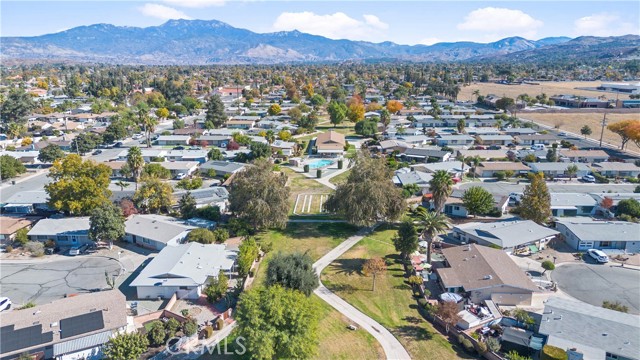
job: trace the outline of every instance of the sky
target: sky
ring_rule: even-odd
[[[233,26],[261,33],[290,30],[297,30],[334,39],[362,40],[375,42],[390,41],[400,44],[431,44],[439,42],[472,41],[485,43],[512,36],[519,36],[533,40],[555,36],[575,37],[584,35],[611,36],[640,33],[640,1],[579,1],[575,0],[559,1],[544,0],[540,1],[285,1],[259,0],[168,0],[146,1],[61,1],[1,0],[0,5],[0,36],[34,36],[63,31],[76,26],[106,23],[122,26],[148,27],[160,25],[170,19],[187,19],[220,20]]]

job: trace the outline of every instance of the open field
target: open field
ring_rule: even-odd
[[[290,223],[285,230],[270,230],[258,236],[263,241],[272,241],[273,249],[262,262],[256,273],[256,277],[252,286],[262,286],[264,279],[264,273],[271,255],[278,252],[289,253],[296,251],[307,252],[315,261],[350,236],[356,233],[357,228],[344,223]],[[319,351],[314,359],[352,359],[356,358],[369,359],[384,359],[384,353],[380,345],[370,334],[363,330],[352,331],[346,327],[350,324],[349,320],[315,295],[312,295],[312,299],[318,306],[320,319],[318,331],[319,341]],[[241,359],[248,358],[234,355],[232,359]],[[221,358],[213,356],[205,359]]]
[[[542,124],[554,127],[559,125],[560,130],[569,131],[580,135],[580,130],[584,125],[588,125],[592,129],[592,133],[589,137],[599,141],[601,129],[601,122],[603,118],[603,114],[599,113],[531,113],[521,112],[517,115],[524,119],[536,121]],[[640,112],[633,114],[607,114],[607,123],[610,124],[623,120],[632,119],[640,119]],[[604,128],[603,142],[619,147],[621,143],[618,135]],[[632,142],[628,142],[627,148],[632,151],[640,152],[640,148]]]
[[[330,194],[333,190],[311,178],[308,178],[302,174],[295,171],[289,168],[283,167],[283,171],[289,176],[288,186],[290,187],[290,204],[291,208],[290,215],[294,213],[296,202],[300,194],[300,199],[298,202],[298,214],[309,213],[319,213],[319,205],[320,197],[313,194],[321,194],[325,195]],[[312,204],[312,211],[306,212],[301,209],[303,202],[303,196],[315,195],[312,197],[316,204]]]
[[[323,212],[322,206],[329,196],[331,194],[300,194],[296,196],[296,200],[294,203],[293,213],[297,215],[310,214],[319,214]]]
[[[596,87],[602,84],[602,81],[584,82],[586,81],[572,81],[568,82],[541,82],[540,85],[530,85],[526,84],[520,85],[507,85],[492,83],[473,83],[462,88],[458,96],[458,100],[475,100],[474,91],[479,89],[481,95],[485,95],[492,94],[514,98],[521,94],[527,94],[532,97],[544,93],[550,96],[564,94],[570,94],[591,97],[598,97],[603,95],[610,99],[629,99],[628,95],[604,92],[574,89],[577,87]]]
[[[399,259],[390,240],[396,231],[387,229],[377,231],[364,239],[357,245],[327,267],[322,276],[323,283],[332,291],[391,331],[400,341],[414,359],[442,359],[471,358],[455,347],[418,313],[417,304],[413,297],[411,288],[405,281],[403,266],[395,260]],[[376,290],[372,292],[372,278],[361,274],[361,268],[365,260],[374,257],[382,257],[386,260],[388,267],[386,272],[377,276],[376,283]]]

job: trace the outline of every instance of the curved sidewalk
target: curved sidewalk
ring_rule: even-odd
[[[371,318],[364,314],[329,290],[320,281],[320,285],[314,292],[314,293],[352,321],[368,332],[379,342],[383,349],[387,359],[410,360],[411,358],[400,342],[388,330]],[[377,227],[377,225],[373,227],[363,229],[355,235],[350,237],[317,261],[313,266],[319,277],[324,268],[352,247],[358,242],[367,234]]]

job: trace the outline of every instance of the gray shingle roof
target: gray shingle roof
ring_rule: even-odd
[[[621,221],[601,221],[586,217],[577,217],[573,218],[560,218],[557,222],[562,224],[578,238],[583,241],[640,241],[640,224],[636,223]]]
[[[530,220],[512,220],[510,221],[501,221],[489,223],[469,223],[454,227],[455,229],[467,233],[504,248],[508,248],[529,243],[552,236],[559,234],[558,231],[539,225]]]
[[[73,218],[51,219],[43,219],[36,223],[28,233],[29,236],[64,234],[87,234],[90,226],[89,217],[77,217]]]
[[[245,164],[232,162],[218,161],[209,161],[201,165],[200,168],[204,170],[213,169],[217,171],[222,171],[228,173],[234,173],[241,170],[245,167]]]
[[[164,243],[166,243],[185,231],[193,229],[194,227],[185,225],[174,218],[160,215],[144,215],[136,214],[129,218],[125,223],[125,231],[127,234],[134,235],[145,238]]]

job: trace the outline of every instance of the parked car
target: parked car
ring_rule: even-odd
[[[80,246],[79,249],[80,254],[82,254],[86,253],[89,248],[89,244],[84,244]]]
[[[177,146],[172,149],[173,150],[183,150],[186,148],[183,146]]]
[[[0,297],[0,312],[3,311],[10,309],[10,308],[12,304],[11,300],[7,297]]]
[[[143,137],[143,135],[141,134],[134,134],[132,137],[132,139],[136,140],[144,138]]]
[[[186,178],[187,176],[188,175],[184,173],[180,173],[176,175],[174,179],[177,180],[181,180]]]
[[[499,145],[492,145],[488,147],[488,150],[500,150],[503,148]]]
[[[70,249],[69,248],[68,255],[71,256],[75,256],[80,255],[80,248],[75,246]]]
[[[567,136],[567,133],[565,132],[560,132],[558,135],[558,136],[565,137]]]
[[[221,181],[217,179],[214,179],[211,184],[210,187],[216,187],[221,185]]]
[[[56,248],[45,248],[45,254],[50,255],[54,254],[60,251],[60,248],[58,247],[54,247]]]
[[[595,183],[596,180],[594,176],[592,175],[585,175],[582,177],[582,181],[591,183]]]
[[[603,252],[601,250],[595,249],[589,249],[587,252],[589,256],[599,263],[607,263],[609,260],[608,256]]]
[[[119,142],[121,141],[117,142],[116,142],[114,146],[115,148],[119,148],[123,146],[123,142]]]
[[[534,144],[529,148],[532,150],[545,150],[546,148],[547,147],[543,144]]]
[[[193,146],[189,147],[189,150],[201,150],[201,148],[196,146]]]
[[[94,155],[98,155],[103,153],[103,151],[99,149],[95,150],[92,154]]]

